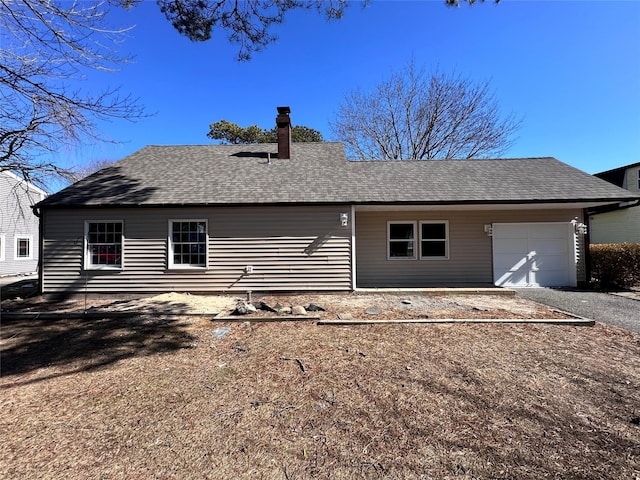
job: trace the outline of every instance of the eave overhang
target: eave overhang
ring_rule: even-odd
[[[286,202],[266,202],[262,203],[250,202],[218,203],[214,202],[208,203],[163,203],[117,204],[112,203],[98,204],[48,204],[44,201],[34,207],[42,209],[109,209],[120,208],[125,209],[140,208],[144,209],[153,208],[195,208],[260,207],[328,206],[333,205],[353,205],[357,211],[408,210],[518,210],[551,209],[587,209],[609,205],[614,206],[623,202],[636,201],[639,197],[624,197],[626,198],[602,199],[572,199],[560,200],[556,199],[548,200],[537,199],[525,200],[477,200],[408,202],[362,201]]]

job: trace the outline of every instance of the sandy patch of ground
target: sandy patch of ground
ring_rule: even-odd
[[[549,319],[568,318],[568,316],[551,308],[513,295],[435,294],[395,292],[391,293],[285,294],[253,294],[251,299],[254,304],[261,302],[275,309],[279,306],[287,307],[316,305],[323,309],[307,313],[322,320],[343,317],[358,319],[442,319],[446,318],[463,319]],[[246,295],[196,295],[172,292],[153,296],[125,298],[114,296],[90,296],[85,300],[81,295],[56,303],[40,296],[25,300],[8,300],[2,303],[3,308],[10,311],[82,311],[153,312],[171,314],[208,314],[225,317],[233,314],[237,304],[248,299]],[[246,317],[248,318],[283,316],[281,312],[259,311]]]

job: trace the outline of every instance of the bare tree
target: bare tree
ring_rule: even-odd
[[[133,98],[121,95],[116,88],[92,94],[72,88],[68,84],[85,77],[90,71],[115,71],[120,64],[128,60],[118,52],[119,43],[123,40],[127,29],[107,29],[105,19],[107,11],[102,3],[77,1],[64,3],[47,0],[0,0],[0,171],[9,170],[32,182],[43,184],[49,176],[72,178],[72,172],[55,164],[46,156],[69,145],[94,140],[102,140],[94,128],[97,120],[115,118],[136,119],[144,113]]]
[[[474,83],[469,79],[456,74],[450,75],[439,73],[427,75],[424,70],[418,70],[412,62],[400,72],[396,72],[369,92],[356,90],[346,95],[331,126],[334,135],[345,143],[349,157],[357,159],[415,159],[474,158],[497,156],[506,151],[513,143],[512,136],[519,128],[521,122],[512,115],[501,117],[495,96],[490,91],[488,82]]]
[[[98,171],[111,166],[116,162],[116,160],[102,159],[95,159],[88,162],[81,166],[76,167],[71,174],[70,180],[77,181],[90,175]]]

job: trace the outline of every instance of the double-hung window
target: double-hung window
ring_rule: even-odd
[[[420,259],[448,259],[449,255],[448,240],[448,221],[420,221]]]
[[[26,235],[17,235],[15,238],[15,243],[14,247],[15,257],[16,260],[30,260],[33,258],[32,245],[32,236]]]
[[[422,260],[437,260],[449,258],[449,244],[448,221],[389,221],[387,225],[387,259],[392,260],[414,260],[418,258]]]
[[[388,259],[392,260],[399,259],[416,259],[416,222],[392,221],[388,223]]]
[[[169,220],[169,268],[207,268],[207,220]]]
[[[123,248],[123,221],[118,220],[116,221],[85,221],[85,269],[121,269],[123,266],[123,260],[122,256]]]

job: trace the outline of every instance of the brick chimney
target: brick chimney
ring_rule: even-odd
[[[278,115],[276,118],[277,130],[278,151],[277,155],[278,159],[291,159],[291,123],[289,113],[290,115],[290,107],[286,106],[282,107],[277,107]]]

